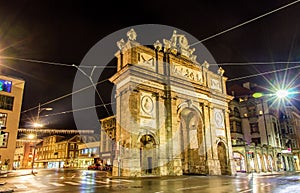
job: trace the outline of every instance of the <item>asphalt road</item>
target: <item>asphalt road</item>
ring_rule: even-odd
[[[6,187],[14,188],[14,192],[39,193],[58,193],[62,192],[75,193],[88,193],[92,192],[107,193],[121,192],[124,193],[192,193],[232,193],[236,192],[243,193],[264,193],[268,192],[285,193],[296,193],[300,192],[300,174],[298,173],[271,174],[265,175],[249,175],[243,174],[236,176],[191,176],[169,177],[126,178],[107,178],[101,172],[84,170],[71,170],[40,170],[36,176],[30,175],[6,178]]]

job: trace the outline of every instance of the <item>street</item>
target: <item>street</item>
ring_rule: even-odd
[[[288,192],[291,193],[300,191],[300,173],[271,173],[262,175],[258,174],[239,174],[236,176],[191,176],[169,177],[154,177],[132,178],[111,178],[105,177],[104,173],[96,171],[63,169],[58,170],[39,170],[37,175],[28,175],[5,178],[6,184],[5,186],[11,188],[16,192],[41,193],[68,192],[79,192],[81,193],[96,192],[106,193],[111,192],[134,193],[142,192],[145,193],[200,193],[227,193],[237,192],[246,193],[250,192],[259,193],[271,192],[282,193]]]

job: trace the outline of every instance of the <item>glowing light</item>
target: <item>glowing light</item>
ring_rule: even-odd
[[[252,95],[254,98],[259,98],[263,96],[263,93],[257,92]]]
[[[39,123],[35,122],[34,124],[33,122],[33,127],[38,128],[43,127],[43,125]]]
[[[34,139],[35,137],[35,135],[33,134],[29,134],[28,137],[30,139]]]
[[[284,98],[288,96],[289,94],[288,90],[285,90],[281,89],[276,92],[276,96],[279,98]]]

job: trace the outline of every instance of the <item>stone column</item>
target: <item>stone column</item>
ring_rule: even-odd
[[[171,160],[173,167],[173,175],[181,175],[183,174],[182,169],[182,165],[180,156],[179,151],[180,153],[180,126],[178,121],[177,108],[177,99],[173,92],[172,94],[171,104],[172,118],[172,139],[171,137],[172,145],[172,155]]]
[[[225,129],[227,141],[227,148],[228,146],[227,152],[228,166],[227,173],[230,175],[235,175],[236,173],[235,163],[233,159],[232,145],[231,138],[230,128],[229,115],[229,110],[224,110],[225,112]]]
[[[217,153],[217,148],[214,140],[216,140],[215,133],[213,132],[212,125],[211,123],[213,114],[212,109],[210,105],[204,107],[204,114],[205,134],[206,147],[207,155],[207,169],[208,169],[207,173],[210,175],[221,175],[220,166]]]

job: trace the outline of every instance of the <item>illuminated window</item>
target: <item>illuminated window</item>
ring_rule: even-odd
[[[8,132],[1,132],[0,130],[0,148],[7,148],[8,142]]]
[[[14,109],[13,108],[14,97],[4,95],[0,95],[0,109],[10,110]]]
[[[7,114],[5,113],[0,113],[0,130],[2,128],[6,128],[7,116]]]

